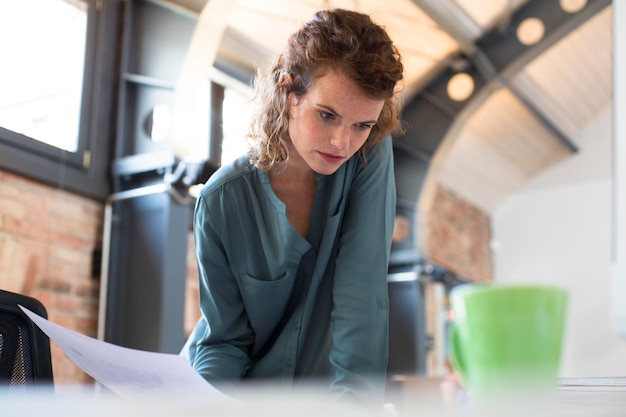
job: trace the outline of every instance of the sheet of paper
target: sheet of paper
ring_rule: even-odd
[[[211,401],[236,401],[219,391],[206,381],[190,366],[186,360],[178,355],[130,349],[92,338],[61,326],[43,318],[24,307],[19,306],[39,328],[62,349],[69,358],[82,370],[111,391],[125,398],[134,397],[138,395],[150,395],[161,392],[176,393],[202,398]]]

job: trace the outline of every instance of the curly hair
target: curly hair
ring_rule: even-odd
[[[368,15],[348,10],[335,9],[320,11],[289,38],[285,50],[264,70],[260,70],[255,81],[256,96],[259,106],[252,119],[247,137],[250,147],[249,158],[258,169],[269,171],[288,159],[289,129],[290,114],[287,97],[293,92],[300,99],[310,88],[314,80],[324,75],[325,71],[330,68],[340,71],[356,83],[361,90],[372,98],[384,100],[384,104],[376,124],[359,152],[363,154],[366,149],[383,140],[386,136],[401,133],[402,124],[399,118],[400,106],[396,94],[403,72],[400,54],[383,27],[374,23]],[[289,74],[292,81],[287,84],[281,83],[284,74]]]

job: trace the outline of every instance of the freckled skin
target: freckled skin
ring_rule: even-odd
[[[316,79],[308,92],[298,100],[294,95],[290,96],[291,114],[289,132],[293,147],[290,151],[289,168],[299,171],[308,169],[321,174],[328,175],[332,174],[346,161],[358,151],[365,142],[377,120],[384,104],[384,100],[374,99],[368,96],[351,80],[340,72],[329,70],[320,78]]]
[[[296,231],[304,237],[308,234],[317,185],[314,174],[330,175],[359,150],[367,139],[381,112],[385,101],[370,98],[351,80],[340,72],[329,70],[321,77],[315,80],[307,93],[299,99],[290,94],[290,110],[289,133],[291,141],[289,158],[286,167],[270,172],[270,179],[274,192],[285,205],[288,219]]]

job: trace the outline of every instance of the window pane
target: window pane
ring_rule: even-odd
[[[224,165],[247,152],[247,147],[246,136],[252,115],[253,107],[249,97],[245,96],[233,88],[226,87],[224,93],[223,108],[222,112],[223,122],[223,135],[221,163]]]
[[[0,70],[0,126],[62,149],[73,152],[77,151],[87,22],[87,1],[73,0],[0,0],[0,53],[3,61]]]

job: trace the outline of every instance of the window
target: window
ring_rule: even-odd
[[[0,68],[0,127],[70,152],[78,152],[79,128],[87,27],[87,2],[78,0],[17,0],[0,2],[0,51],[4,63]]]
[[[93,0],[0,0],[0,60],[0,170],[9,171],[63,189],[98,199],[105,198],[110,192],[109,172],[116,130],[117,96],[121,55],[120,49],[122,24],[126,2]]]
[[[223,132],[222,147],[221,164],[224,165],[247,152],[247,145],[246,136],[253,109],[253,105],[250,96],[243,93],[234,88],[226,87],[224,91],[224,95],[222,115],[223,119]]]

